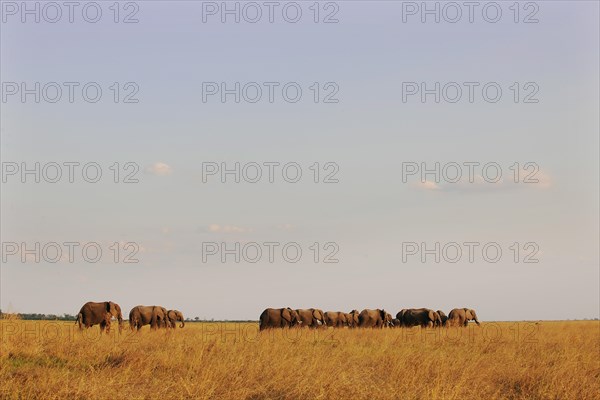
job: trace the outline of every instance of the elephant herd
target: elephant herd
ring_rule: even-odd
[[[180,326],[182,329],[185,325],[183,314],[177,310],[168,310],[161,306],[140,306],[133,307],[129,314],[129,325],[132,330],[139,330],[145,325],[150,325],[151,329],[166,328],[175,328],[178,321],[182,324]],[[119,324],[119,331],[123,328],[124,323],[120,306],[112,301],[104,302],[88,302],[83,305],[78,314],[76,321],[79,325],[79,329],[88,328],[94,325],[100,325],[101,332],[106,330],[106,334],[110,332],[111,320],[113,317],[117,319]]]
[[[346,327],[353,328],[357,327],[368,328],[399,327],[412,327],[417,326],[424,327],[467,326],[469,321],[473,321],[478,325],[480,324],[475,311],[468,308],[455,308],[447,315],[441,310],[435,311],[427,308],[409,309],[403,309],[397,313],[395,319],[383,309],[365,309],[360,312],[353,310],[348,313],[330,311],[324,312],[319,309],[292,309],[288,307],[277,309],[269,308],[264,310],[260,316],[260,322],[259,329],[294,327],[307,327],[316,328],[321,326],[326,327]]]
[[[383,309],[365,309],[361,311],[353,310],[348,313],[330,311],[324,312],[319,309],[292,309],[288,307],[276,309],[270,308],[264,310],[260,316],[259,330],[271,328],[302,327],[319,328],[317,327],[356,328],[411,327],[418,326],[425,327],[467,326],[469,321],[474,321],[478,326],[480,323],[474,310],[467,308],[454,308],[447,316],[443,311],[424,308],[417,308],[403,309],[397,313],[395,318]],[[143,306],[139,305],[130,310],[129,317],[129,325],[132,330],[139,330],[145,325],[150,325],[150,329],[169,328],[175,328],[178,321],[182,329],[185,325],[183,314],[177,310],[168,310],[161,306]],[[76,320],[80,330],[95,325],[100,325],[100,331],[110,332],[111,321],[113,317],[117,319],[119,324],[119,331],[123,328],[124,323],[120,306],[112,301],[104,302],[88,302],[81,307]]]

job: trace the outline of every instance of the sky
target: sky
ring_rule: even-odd
[[[597,318],[600,314],[598,157],[599,147],[599,5],[590,1],[546,1],[519,3],[518,16],[512,2],[480,2],[469,23],[469,10],[458,2],[462,18],[453,23],[456,11],[439,2],[440,22],[421,9],[421,2],[363,1],[321,2],[316,9],[313,2],[277,2],[269,22],[269,9],[261,3],[227,2],[240,16],[223,12],[221,2],[179,1],[122,2],[117,16],[112,2],[80,3],[69,22],[69,10],[39,5],[39,23],[16,2],[2,2],[1,49],[1,156],[2,160],[0,306],[4,312],[76,313],[85,301],[116,301],[126,312],[137,304],[157,304],[205,319],[257,319],[264,307],[319,308],[332,311],[382,307],[395,314],[401,308],[424,307],[448,311],[455,307],[474,307],[481,320],[531,320]],[[239,183],[233,173],[221,175],[222,170],[233,170],[239,162]],[[422,169],[433,170],[438,162],[440,173],[421,176]],[[23,169],[35,170],[39,162],[39,177],[22,173]],[[462,178],[453,179],[458,164]],[[92,263],[97,248],[103,255]],[[66,244],[74,242],[72,258]],[[58,164],[62,177],[55,179]]]

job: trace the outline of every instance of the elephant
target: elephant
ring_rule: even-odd
[[[179,311],[177,310],[169,310],[167,313],[168,326],[171,328],[175,328],[178,321],[181,322],[180,328],[183,328],[185,325],[183,314]]]
[[[386,312],[385,313],[385,317],[384,321],[386,321],[388,327],[392,327],[394,326],[393,319],[392,315]]]
[[[476,314],[475,310],[466,308],[456,308],[451,310],[448,316],[447,325],[452,326],[468,326],[468,321],[473,320],[479,327],[480,323]]]
[[[260,316],[260,321],[259,330],[261,331],[268,328],[276,328],[293,327],[302,323],[301,319],[296,311],[288,307],[286,308],[280,308],[278,309],[268,308],[263,311]]]
[[[414,327],[412,326],[430,327],[439,326],[441,322],[440,316],[434,311],[430,309],[424,308],[420,308],[418,309],[404,309],[399,312],[396,316],[397,319],[401,321],[401,325],[404,327]]]
[[[398,328],[402,326],[401,321],[399,319],[395,318],[393,318],[392,321],[392,326]]]
[[[442,311],[440,310],[438,310],[436,311],[440,318],[440,322],[441,326],[446,326],[448,318],[446,314]]]
[[[79,329],[83,331],[83,327],[88,328],[99,323],[101,334],[106,329],[107,335],[110,331],[110,327],[112,316],[118,319],[120,332],[123,328],[123,321],[121,309],[119,305],[111,301],[104,302],[86,302],[81,308],[77,316],[75,323],[79,325]]]
[[[349,327],[352,328],[358,327],[359,323],[359,314],[360,314],[357,310],[353,310],[349,313],[345,313],[347,321]]]
[[[381,328],[391,326],[392,322],[392,316],[383,309],[369,310],[371,309],[364,309],[359,315],[359,327],[368,327],[375,328],[373,327]]]
[[[409,309],[402,309],[396,314],[396,318],[399,322],[400,326],[405,326],[403,319],[404,315],[408,310]]]
[[[325,326],[325,318],[324,314],[322,310],[318,309],[310,308],[312,309],[297,309],[296,311],[299,317],[302,322],[302,327],[306,327],[317,328],[321,326]]]
[[[329,311],[324,314],[326,326],[336,327],[340,327],[349,326],[349,317],[351,318],[350,314],[342,312],[337,312]]]
[[[131,310],[129,314],[129,321],[131,329],[133,330],[137,328],[138,332],[144,325],[150,325],[151,329],[164,328],[169,326],[167,311],[164,307],[158,306],[146,306],[138,305]]]

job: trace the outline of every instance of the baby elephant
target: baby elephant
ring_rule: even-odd
[[[176,328],[176,324],[177,322],[181,322],[180,328],[183,328],[185,325],[183,314],[180,311],[176,310],[169,310],[167,313],[167,327],[172,328]]]

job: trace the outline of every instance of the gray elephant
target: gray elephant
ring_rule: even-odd
[[[288,307],[286,308],[281,308],[277,309],[269,308],[265,309],[261,314],[259,319],[260,321],[259,330],[264,330],[270,328],[284,328],[286,327],[290,328],[301,324],[302,322],[297,312]]]
[[[302,322],[302,327],[319,328],[317,327],[325,326],[325,318],[324,314],[322,310],[318,309],[310,308],[312,309],[297,309],[296,311],[299,317]]]
[[[376,328],[374,327],[380,328],[387,327],[391,326],[392,322],[392,316],[383,309],[369,310],[371,309],[364,309],[359,315],[359,326],[365,328]]]
[[[359,314],[360,314],[357,310],[353,310],[349,313],[346,313],[346,318],[348,325],[350,328],[354,328],[359,326]]]
[[[138,331],[145,325],[150,325],[151,329],[165,328],[168,327],[168,323],[167,310],[161,306],[146,306],[138,305],[131,310],[129,314],[129,322],[132,330],[137,329]]]
[[[442,326],[446,326],[448,318],[448,317],[443,311],[439,310],[436,311],[440,318],[440,325]]]
[[[348,318],[349,314],[342,312],[327,311],[324,316],[326,326],[331,327],[338,327],[340,328],[345,326],[349,326],[349,322]]]
[[[447,325],[452,326],[467,326],[469,321],[474,321],[479,327],[480,323],[476,314],[475,310],[466,308],[456,308],[451,310],[448,316]]]
[[[168,310],[167,313],[168,326],[171,328],[175,328],[177,322],[181,322],[180,328],[183,328],[185,325],[183,314],[180,311],[176,310]]]
[[[439,314],[432,310],[427,308],[419,308],[417,309],[404,309],[399,312],[396,316],[397,319],[400,320],[403,327],[407,327],[420,326],[424,328],[427,327],[433,327],[437,325],[435,324],[441,325],[441,320]]]
[[[79,325],[79,329],[88,328],[94,325],[100,324],[100,331],[102,332],[106,329],[107,335],[110,331],[110,326],[112,317],[118,318],[119,326],[119,331],[121,331],[123,327],[123,320],[120,306],[118,304],[111,301],[107,301],[103,302],[86,302],[81,308],[77,316],[75,323]]]

